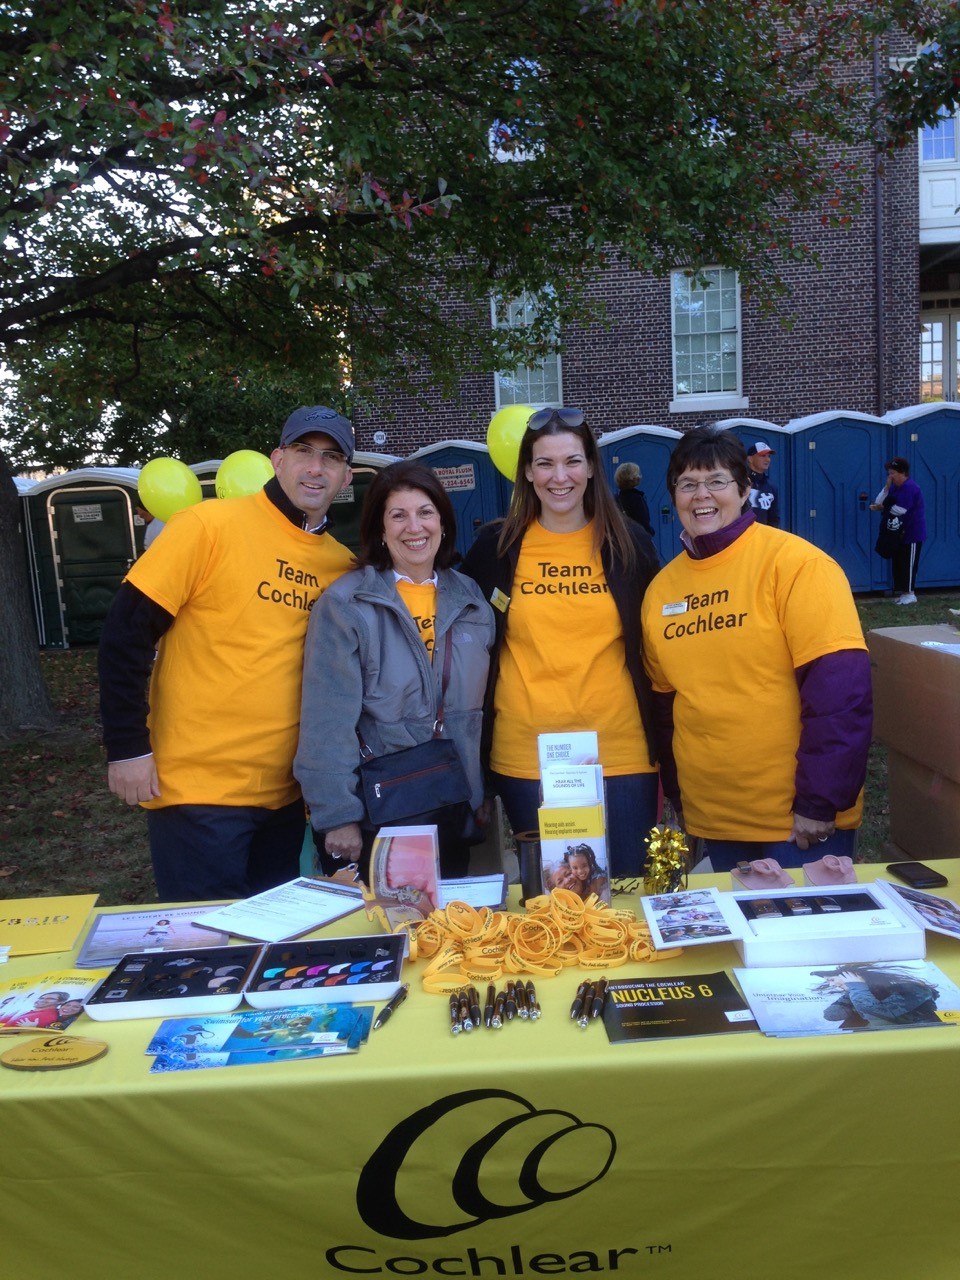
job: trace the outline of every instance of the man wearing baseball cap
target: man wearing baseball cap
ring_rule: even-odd
[[[102,720],[110,789],[125,801],[145,807],[158,896],[162,902],[246,897],[296,877],[305,827],[304,807],[291,767],[298,739],[303,645],[310,613],[319,594],[352,564],[352,555],[328,532],[327,513],[337,493],[350,481],[354,439],[352,424],[333,409],[302,406],[288,417],[271,460],[275,473],[262,490],[250,496],[201,502],[174,515],[159,540],[130,568],[105,621],[99,652]]]
[[[910,463],[905,457],[897,456],[884,463],[887,474],[887,495],[882,504],[883,510],[900,518],[901,540],[892,557],[893,587],[897,605],[911,605],[916,603],[915,587],[920,554],[926,534],[924,499],[919,486],[910,476]]]
[[[757,521],[779,528],[781,523],[777,488],[770,482],[768,474],[772,458],[775,452],[766,442],[761,440],[753,443],[747,449],[748,464],[750,471],[751,488],[748,494],[748,499]]]

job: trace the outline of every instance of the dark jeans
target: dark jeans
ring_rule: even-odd
[[[647,852],[644,841],[657,820],[659,788],[659,776],[656,772],[605,778],[609,873],[616,877],[635,877],[641,875]],[[499,774],[491,774],[493,785],[499,795],[514,833],[538,830],[539,780],[518,778]]]
[[[816,861],[826,854],[853,857],[856,850],[858,831],[854,830],[838,830],[824,843],[815,842],[807,851],[801,851],[796,844],[786,841],[776,842],[722,841],[702,838],[698,843],[697,855],[710,857],[712,867],[715,872],[732,870],[739,861],[751,861],[767,858],[775,859],[782,867],[797,868],[807,863]]]
[[[208,805],[177,805],[146,811],[150,848],[159,901],[172,902],[244,898],[297,878],[306,822],[303,802],[299,800],[278,810],[238,806]]]

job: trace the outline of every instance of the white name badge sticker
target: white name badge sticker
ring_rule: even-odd
[[[672,616],[686,613],[689,607],[686,600],[673,603],[667,603],[662,606],[662,616]]]

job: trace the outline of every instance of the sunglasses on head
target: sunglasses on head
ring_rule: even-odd
[[[582,426],[585,420],[585,413],[579,408],[551,408],[547,407],[536,412],[527,420],[527,431],[539,432],[556,420],[566,427],[573,428]]]

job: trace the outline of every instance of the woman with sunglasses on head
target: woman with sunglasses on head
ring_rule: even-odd
[[[305,647],[300,740],[293,768],[311,815],[320,869],[329,876],[347,864],[356,864],[365,880],[375,829],[366,812],[357,772],[365,746],[372,756],[385,756],[431,739],[442,707],[442,736],[452,739],[471,788],[470,809],[479,811],[485,798],[479,746],[483,698],[494,631],[493,618],[475,583],[454,570],[456,527],[451,501],[433,471],[415,462],[401,460],[379,471],[368,489],[361,516],[358,568],[339,579],[328,601],[322,595],[311,615]],[[441,875],[451,877],[466,875],[470,849],[464,834],[472,815],[451,810],[451,826],[440,830]]]
[[[538,733],[597,730],[605,781],[611,875],[639,875],[645,858],[644,838],[656,820],[658,780],[653,752],[651,695],[640,652],[640,607],[644,591],[659,566],[650,535],[620,514],[605,483],[595,439],[581,409],[546,409],[532,415],[520,443],[516,484],[506,520],[482,528],[462,567],[493,605],[497,631],[484,715],[484,756],[493,789],[499,794],[514,832],[537,829],[539,797]]]
[[[732,434],[701,427],[686,434],[674,448],[666,478],[682,528],[683,551],[656,576],[643,604],[644,655],[655,693],[659,750],[664,791],[682,816],[688,833],[701,838],[715,870],[731,870],[738,861],[773,858],[783,866],[797,866],[822,854],[853,855],[872,729],[870,664],[850,586],[839,564],[804,539],[756,521],[749,504],[750,474],[743,444]]]

